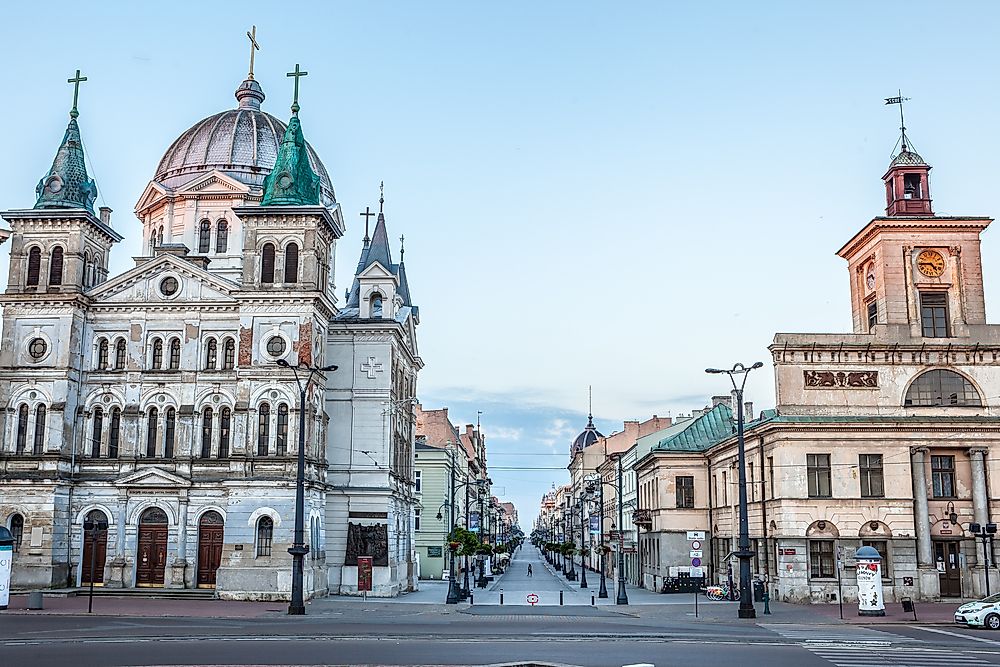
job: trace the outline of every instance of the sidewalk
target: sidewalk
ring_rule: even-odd
[[[257,618],[287,614],[287,602],[250,602],[219,600],[171,600],[129,597],[100,596],[93,599],[93,615],[112,616],[224,618]],[[88,596],[44,596],[42,610],[27,610],[28,595],[11,595],[8,611],[0,612],[0,616],[13,613],[36,615],[70,615],[87,614]]]

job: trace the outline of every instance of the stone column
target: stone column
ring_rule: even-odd
[[[969,452],[972,474],[972,485],[974,521],[984,527],[989,520],[985,465],[985,458],[988,451],[984,448],[970,448]],[[985,552],[982,541],[975,538],[977,558],[976,570],[983,569],[987,560],[992,558],[992,554]],[[982,592],[985,596],[985,588]]]
[[[180,497],[178,507],[178,518],[177,535],[178,545],[175,559],[171,565],[171,575],[169,587],[174,588],[186,588],[186,584],[185,577],[188,564],[186,555],[187,549],[187,535],[188,501],[187,497]]]
[[[110,563],[111,572],[107,586],[111,587],[122,588],[126,586],[126,571],[125,545],[127,526],[127,507],[128,497],[126,492],[120,492],[118,500],[117,530],[114,556]]]
[[[914,504],[914,524],[917,542],[917,562],[919,573],[921,596],[925,599],[938,599],[940,590],[940,580],[934,562],[930,530],[929,512],[927,495],[926,460],[929,450],[925,447],[911,448],[911,469]]]

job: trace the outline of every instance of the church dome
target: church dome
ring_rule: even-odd
[[[898,166],[926,166],[926,163],[920,155],[904,147],[904,149],[897,155],[893,159],[890,164],[890,168]]]
[[[168,188],[177,188],[201,175],[217,170],[249,186],[260,187],[274,166],[286,127],[285,123],[260,109],[264,94],[259,84],[253,79],[246,79],[234,93],[239,103],[237,108],[218,113],[201,120],[179,136],[164,153],[153,179]],[[328,172],[313,148],[307,144],[310,165],[320,179],[321,201],[326,207],[335,204],[335,195]]]
[[[571,456],[595,443],[599,438],[604,437],[596,428],[590,415],[588,418],[588,423],[586,427],[575,439],[571,447]]]

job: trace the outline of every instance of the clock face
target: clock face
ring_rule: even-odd
[[[917,256],[917,265],[918,269],[924,276],[931,277],[938,277],[943,274],[945,266],[944,259],[941,254],[933,250],[924,250]]]
[[[876,283],[876,279],[874,273],[870,272],[867,276],[866,281],[867,288],[870,290],[874,289]]]

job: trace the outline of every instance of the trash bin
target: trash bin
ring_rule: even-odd
[[[755,580],[753,583],[753,598],[755,602],[763,602],[764,598],[765,585],[763,581]]]

